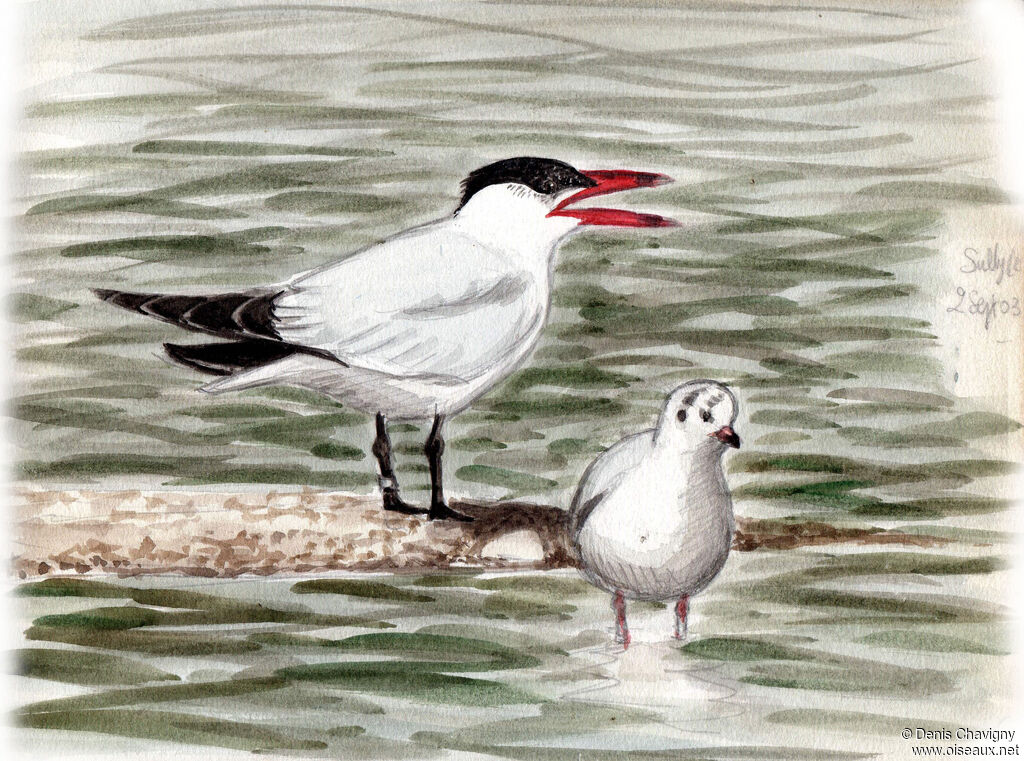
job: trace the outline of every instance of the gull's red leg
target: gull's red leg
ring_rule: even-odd
[[[616,642],[622,644],[624,649],[628,649],[631,639],[626,620],[626,608],[625,599],[622,591],[616,591],[613,597],[612,603],[612,607],[616,615]]]
[[[687,633],[688,595],[680,597],[675,606],[675,626],[674,637],[677,639],[686,639]]]

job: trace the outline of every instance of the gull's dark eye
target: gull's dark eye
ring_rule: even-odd
[[[710,411],[706,410],[701,410],[701,419],[705,422],[710,422],[712,418]]]
[[[680,409],[677,413],[677,419],[681,422],[686,421],[687,413],[685,409]]]

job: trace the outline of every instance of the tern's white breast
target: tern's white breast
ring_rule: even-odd
[[[323,350],[338,358],[340,363],[307,356],[282,361],[274,368],[273,381],[306,385],[365,412],[383,412],[393,419],[422,419],[459,412],[515,370],[535,347],[547,319],[554,243],[521,251],[519,244],[502,246],[476,238],[460,218],[414,230],[337,263],[292,280],[277,306],[281,336],[290,342]]]
[[[523,304],[525,318],[514,335],[503,337],[503,350],[497,351],[490,347],[492,342],[472,340],[472,336],[464,337],[464,359],[482,370],[469,378],[442,372],[398,374],[359,366],[354,359],[348,367],[311,355],[294,355],[276,364],[268,382],[289,383],[310,388],[340,401],[352,408],[371,414],[382,411],[393,421],[430,419],[434,414],[451,415],[463,410],[520,366],[539,340],[547,315],[547,292],[528,294],[529,303]],[[480,330],[486,331],[486,324],[481,323]]]

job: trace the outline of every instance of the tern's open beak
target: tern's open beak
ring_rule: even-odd
[[[724,427],[715,432],[710,435],[728,445],[734,448],[740,448],[740,439],[731,426],[724,426]]]
[[[581,225],[597,225],[627,227],[669,227],[678,225],[674,220],[653,214],[639,213],[617,209],[595,208],[570,209],[569,206],[588,198],[636,188],[654,187],[674,181],[670,177],[661,174],[628,170],[592,170],[581,172],[588,178],[595,181],[596,185],[581,190],[562,201],[547,216],[560,216],[579,218]]]

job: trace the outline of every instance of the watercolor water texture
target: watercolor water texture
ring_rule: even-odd
[[[100,303],[89,289],[195,293],[241,290],[279,281],[455,209],[459,182],[472,169],[511,155],[551,156],[581,168],[626,167],[671,175],[676,183],[616,197],[615,205],[679,219],[679,228],[586,231],[562,246],[554,273],[551,317],[536,350],[514,375],[446,424],[445,484],[450,496],[505,509],[522,501],[565,510],[588,463],[619,438],[652,426],[668,391],[695,377],[726,382],[739,399],[743,447],[725,460],[737,516],[817,539],[738,547],[713,585],[693,599],[686,642],[671,640],[672,608],[645,602],[631,608],[632,647],[615,647],[608,598],[568,567],[506,573],[440,568],[435,572],[277,574],[265,554],[257,576],[133,575],[83,538],[76,562],[39,564],[28,541],[14,608],[21,638],[15,719],[20,746],[40,755],[269,754],[348,758],[853,758],[909,749],[902,728],[993,727],[1009,712],[1011,499],[1022,429],[1014,411],[965,394],[947,328],[957,318],[982,337],[1014,326],[1012,240],[993,256],[984,229],[972,242],[976,269],[1004,273],[991,298],[941,274],[970,262],[947,245],[956,226],[1004,213],[1012,201],[999,186],[993,85],[976,21],[965,3],[543,2],[259,4],[175,1],[153,6],[93,1],[34,5],[22,15],[25,67],[11,295],[17,378],[9,428],[17,449],[16,480],[29,505],[57,505],[68,530],[112,507],[104,494],[250,494],[272,512],[276,493],[374,495],[373,418],[312,392],[282,385],[213,398],[196,394],[200,377],[157,356],[177,331]],[[409,501],[430,499],[422,448],[430,423],[391,426],[398,471]],[[82,493],[95,493],[96,515],[75,513]],[[882,533],[898,542],[833,541]]]

